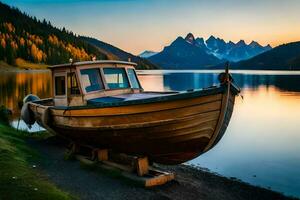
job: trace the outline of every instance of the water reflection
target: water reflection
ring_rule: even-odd
[[[234,81],[239,87],[244,88],[251,88],[256,90],[261,86],[267,87],[273,86],[279,89],[278,90],[300,92],[300,75],[271,75],[249,74],[232,74]],[[189,89],[198,88],[208,87],[214,84],[219,84],[218,78],[218,74],[208,73],[169,73],[162,75],[155,75],[158,76],[163,76],[164,83],[164,87],[169,90],[174,90],[181,91]]]
[[[37,95],[41,98],[50,97],[52,88],[50,73],[49,71],[44,71],[42,72],[21,72],[17,73],[13,72],[2,72],[0,75],[0,105],[4,105],[13,111],[15,117],[19,112],[18,106],[18,102],[23,100],[24,96],[31,93]]]
[[[170,89],[165,87],[167,86],[164,86],[164,76],[162,74],[158,75],[155,75],[150,74],[146,75],[139,75],[139,79],[141,83],[144,90],[149,91],[163,91],[168,90]]]

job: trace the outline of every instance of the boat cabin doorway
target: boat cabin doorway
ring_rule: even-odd
[[[54,102],[55,106],[68,106],[81,105],[84,103],[82,99],[82,94],[79,86],[79,82],[75,70],[70,72],[67,71],[63,71],[53,72],[53,74]]]

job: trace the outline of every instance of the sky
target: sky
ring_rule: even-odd
[[[145,50],[161,51],[163,47],[168,45],[179,36],[185,37],[187,33],[191,32],[197,37],[203,37],[206,39],[211,35],[222,38],[226,41],[230,41],[236,42],[243,38],[248,44],[253,40],[257,41],[263,45],[271,44],[273,47],[281,44],[300,40],[300,0],[0,0],[4,3],[14,6],[37,18],[50,20],[52,24],[58,27],[64,27],[78,34],[97,38],[134,54],[138,54]]]

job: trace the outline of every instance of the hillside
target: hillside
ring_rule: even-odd
[[[60,29],[53,26],[50,22],[45,20],[41,21],[22,12],[16,8],[12,8],[0,2],[0,61],[9,65],[17,66],[23,68],[30,69],[33,67],[23,67],[24,63],[34,63],[40,66],[64,63],[69,62],[70,57],[75,61],[81,61],[90,60],[95,57],[99,60],[105,59],[114,60],[126,60],[130,59],[138,64],[138,69],[157,69],[158,67],[146,60],[135,56],[109,44],[92,38],[83,38],[64,28]]]
[[[254,57],[250,59],[233,64],[232,68],[237,69],[262,69],[283,70],[300,70],[300,42],[291,42],[293,43],[284,44],[274,48],[273,49]]]
[[[96,38],[84,37],[82,35],[81,39],[94,46],[97,48],[101,51],[106,52],[106,54],[108,54],[113,55],[114,59],[125,61],[129,61],[127,60],[129,59],[133,62],[137,63],[137,69],[159,69],[159,66],[156,65],[145,59],[134,55],[124,51],[114,46],[99,40],[95,39]]]
[[[106,59],[107,55],[100,52],[94,47],[83,41],[73,33],[63,28],[61,30],[51,25],[51,23],[45,20],[41,21],[22,12],[16,8],[12,8],[0,2],[0,60],[3,60],[9,64],[14,65],[17,57],[35,63],[55,64],[60,63],[68,62],[70,58],[77,61],[90,60],[92,56],[95,56],[99,59]]]

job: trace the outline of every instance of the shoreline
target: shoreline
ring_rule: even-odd
[[[47,69],[48,65],[42,64],[31,63],[20,59],[19,61],[18,59],[16,66],[10,65],[4,62],[5,61],[0,61],[0,72],[27,72],[49,70]]]
[[[0,72],[28,72],[47,71],[51,71],[47,69],[48,65],[42,64],[37,64],[24,61],[18,62],[20,64],[17,66],[13,66],[6,63],[2,61],[0,61]],[[194,72],[209,73],[216,73],[216,72],[220,73],[224,71],[224,69],[218,69],[220,68],[212,69],[202,68],[204,69],[141,69],[135,70],[139,73],[137,74],[145,75],[149,74],[149,71],[151,71],[151,74],[172,73],[190,73]],[[231,74],[263,74],[267,75],[274,72],[280,75],[299,75],[300,73],[300,69],[298,70],[292,70],[260,69],[230,69]]]
[[[6,111],[2,107],[0,110],[0,184],[0,199],[22,199],[26,200],[35,199],[45,199],[45,194],[47,199],[74,199],[76,197],[58,188],[55,184],[45,177],[44,173],[39,170],[34,163],[38,162],[41,158],[39,152],[27,144],[28,133],[23,131],[18,131],[8,125],[8,119],[5,114]]]
[[[76,160],[63,160],[65,147],[54,136],[45,140],[30,140],[29,145],[38,150],[48,161],[40,163],[40,168],[50,179],[63,190],[80,197],[80,199],[160,199],[205,199],[203,200],[218,199],[222,200],[231,199],[298,199],[297,198],[287,196],[281,193],[257,186],[251,185],[235,178],[228,178],[201,168],[196,168],[192,166],[181,164],[182,165],[168,166],[155,164],[157,167],[168,171],[175,172],[175,180],[164,185],[151,188],[143,188],[113,173],[83,166],[83,164]],[[116,194],[114,190],[121,191],[120,194]],[[81,177],[77,179],[73,179],[70,177]],[[137,194],[139,194],[141,198],[137,198]]]
[[[65,142],[54,136],[49,136],[48,132],[29,133],[6,126],[0,124],[0,152],[2,154],[1,148],[15,148],[18,155],[24,157],[26,168],[16,169],[14,167],[6,168],[7,162],[12,162],[11,166],[16,166],[20,165],[17,161],[13,161],[12,154],[0,157],[0,171],[6,171],[10,174],[7,178],[4,174],[0,178],[8,181],[12,187],[0,188],[0,199],[4,191],[6,195],[21,195],[24,190],[24,186],[16,185],[13,177],[17,174],[17,179],[23,182],[30,182],[29,186],[25,186],[25,190],[32,191],[31,181],[35,181],[40,180],[47,184],[34,186],[44,193],[36,192],[37,198],[39,195],[56,196],[65,196],[64,200],[77,198],[85,200],[96,199],[139,199],[144,200],[151,199],[196,199],[211,200],[216,199],[225,200],[229,199],[233,200],[243,199],[247,200],[258,199],[281,199],[285,200],[298,199],[294,197],[289,197],[281,193],[260,187],[251,185],[234,178],[228,178],[201,168],[182,164],[178,165],[170,166],[154,164],[158,168],[175,173],[175,180],[163,185],[150,188],[144,188],[112,171],[104,171],[97,168],[91,168],[76,160],[65,160]],[[28,177],[20,175],[25,170],[32,175]],[[37,180],[32,179],[33,174],[36,174]],[[24,148],[33,149],[29,151],[23,151]],[[30,199],[30,196],[23,198],[24,199]],[[15,194],[15,190],[19,192]]]

